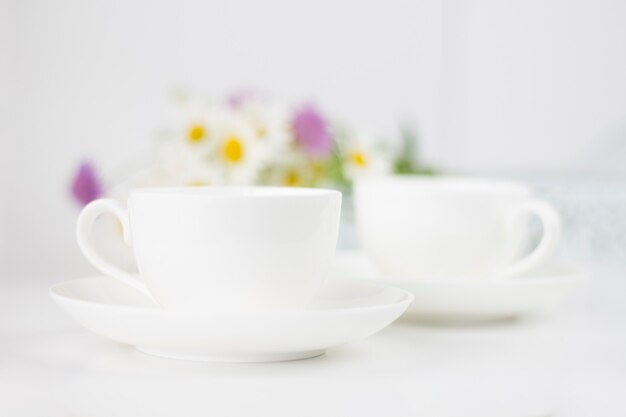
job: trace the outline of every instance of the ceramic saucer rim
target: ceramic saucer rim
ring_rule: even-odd
[[[377,276],[372,281],[388,283],[394,286],[408,285],[418,287],[450,287],[448,286],[477,288],[482,287],[530,287],[567,284],[581,284],[590,280],[590,272],[582,268],[560,273],[544,273],[526,277],[505,279],[477,280],[412,280],[406,277],[402,278],[398,278],[387,276]]]
[[[252,311],[200,311],[173,309],[160,309],[156,306],[144,306],[107,303],[87,300],[62,294],[57,291],[60,287],[83,281],[94,281],[104,279],[114,279],[104,275],[93,275],[85,277],[72,279],[59,282],[50,286],[48,292],[52,299],[100,309],[117,310],[122,310],[138,314],[154,315],[163,314],[182,316],[226,316],[233,317],[237,316],[274,317],[297,314],[305,316],[327,314],[357,314],[368,311],[400,307],[408,308],[415,298],[410,291],[392,284],[365,279],[348,278],[341,282],[356,282],[386,290],[398,292],[399,299],[394,301],[375,305],[347,307],[327,308],[312,310],[274,311],[262,311],[258,312]]]

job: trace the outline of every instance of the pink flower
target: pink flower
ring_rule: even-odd
[[[247,101],[251,100],[258,99],[262,96],[259,92],[252,89],[243,89],[235,92],[229,95],[226,100],[228,106],[233,109],[237,109],[244,105]]]
[[[328,124],[316,108],[311,104],[305,104],[296,110],[292,122],[293,128],[297,143],[309,154],[318,157],[322,157],[326,156],[331,152],[333,143]]]
[[[85,162],[80,165],[72,183],[71,191],[73,196],[80,204],[85,205],[98,198],[102,195],[102,185],[98,177],[92,164],[88,162]]]

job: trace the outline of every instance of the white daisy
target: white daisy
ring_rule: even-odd
[[[345,172],[349,179],[354,179],[361,176],[384,175],[392,171],[392,163],[389,151],[380,145],[380,141],[376,141],[372,135],[364,132],[355,132],[349,134],[342,148],[344,159]]]
[[[214,163],[211,159],[217,145],[217,122],[220,118],[221,109],[208,101],[194,100],[186,98],[180,100],[175,108],[172,116],[171,129],[165,133],[157,149],[157,162],[154,172],[155,177],[164,185],[174,185],[178,186],[219,184],[221,180]]]
[[[218,177],[215,167],[211,162],[209,158],[210,155],[205,152],[199,152],[179,140],[163,142],[157,151],[157,162],[153,174],[157,182],[163,185],[177,186],[200,185],[209,185],[218,183]]]
[[[218,169],[221,183],[230,184],[251,184],[257,181],[259,173],[264,164],[263,154],[260,148],[262,144],[258,142],[252,125],[237,112],[223,109],[215,120],[215,145],[211,159]]]
[[[312,186],[316,181],[317,170],[313,162],[300,153],[296,152],[284,152],[280,161],[270,167],[267,177],[265,180],[268,184],[282,186],[290,186],[294,187],[301,186]]]
[[[255,138],[260,144],[259,150],[266,161],[276,161],[286,152],[291,142],[289,111],[284,107],[258,99],[249,99],[242,103],[242,105],[237,109],[250,124],[254,131]]]
[[[173,117],[173,129],[170,133],[171,138],[176,140],[187,146],[192,150],[199,152],[204,152],[209,151],[214,144],[213,137],[215,133],[213,128],[214,122],[218,108],[214,105],[206,101],[186,99],[180,102],[176,108]]]

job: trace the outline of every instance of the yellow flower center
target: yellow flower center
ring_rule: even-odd
[[[242,160],[244,156],[244,152],[243,145],[240,139],[235,136],[230,136],[224,143],[222,151],[223,151],[223,156],[226,161],[233,164],[238,163]]]
[[[285,186],[298,186],[300,183],[300,179],[299,175],[295,172],[293,171],[289,171],[285,176],[283,181]]]
[[[191,127],[188,132],[188,140],[192,143],[198,143],[202,141],[206,138],[206,131],[203,125],[197,124],[196,124],[192,126]]]
[[[362,152],[356,151],[358,152],[354,152],[351,156],[352,162],[359,167],[362,168],[366,166],[368,162],[366,157]]]

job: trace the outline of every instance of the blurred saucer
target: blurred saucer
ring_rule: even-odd
[[[326,349],[374,334],[386,327],[404,312],[414,297],[407,291],[382,284],[365,281],[346,281],[330,280],[331,284],[321,291],[309,308],[301,311],[262,313],[195,312],[161,309],[145,296],[111,278],[100,276],[68,281],[51,286],[50,293],[55,302],[75,320],[90,331],[115,341],[132,345],[142,352],[159,356],[180,359],[225,362],[266,362],[292,360],[314,357],[323,354]]]
[[[564,266],[551,266],[543,271],[528,277],[487,281],[445,281],[417,282],[385,280],[385,282],[405,289],[414,294],[415,300],[407,310],[405,316],[427,320],[448,321],[478,321],[503,319],[532,314],[540,314],[557,307],[577,290],[585,280],[585,274],[577,268]]]
[[[348,251],[338,253],[333,271],[333,276],[356,277],[366,277],[405,289],[413,294],[415,298],[403,317],[434,321],[482,321],[503,319],[532,314],[539,314],[557,307],[577,290],[586,280],[586,274],[579,268],[569,265],[549,265],[532,275],[520,278],[483,281],[458,280],[454,281],[415,281],[395,279],[377,276],[364,254],[358,251]]]

